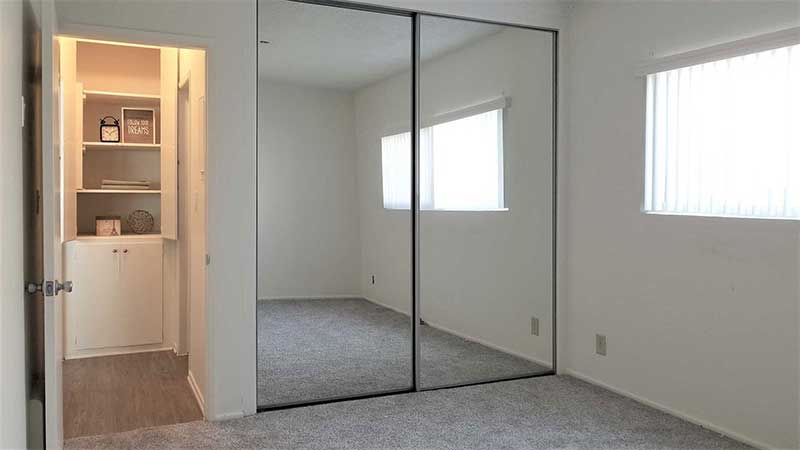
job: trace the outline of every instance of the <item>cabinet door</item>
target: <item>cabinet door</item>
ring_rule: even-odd
[[[65,272],[74,283],[76,289],[65,298],[67,351],[100,348],[116,345],[117,324],[115,323],[118,288],[120,278],[121,258],[117,244],[85,243],[72,242],[67,248]]]
[[[140,242],[124,243],[120,245],[121,263],[120,279],[117,296],[118,300],[115,316],[118,328],[117,335],[121,345],[139,345],[161,343],[163,338],[162,327],[163,312],[162,275],[162,243],[158,242]]]
[[[81,242],[73,241],[67,247],[66,272],[75,283],[75,291],[66,298],[66,320],[67,354],[80,350],[122,347],[161,343],[163,310],[162,303],[162,257],[161,240],[152,242],[131,242],[119,241],[112,243]]]

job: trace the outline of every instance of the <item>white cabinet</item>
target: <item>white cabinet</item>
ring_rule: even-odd
[[[64,298],[66,346],[65,354],[67,358],[85,354],[87,350],[100,349],[110,349],[163,343],[162,256],[162,240],[157,238],[121,237],[117,239],[89,239],[70,241],[65,245],[65,278],[74,281],[74,290]]]

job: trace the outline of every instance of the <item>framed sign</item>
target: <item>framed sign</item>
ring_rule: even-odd
[[[122,107],[122,143],[155,144],[155,114],[154,109],[140,108],[132,108]]]

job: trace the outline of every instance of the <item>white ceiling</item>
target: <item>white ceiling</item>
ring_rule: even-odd
[[[355,90],[410,69],[411,41],[411,19],[405,17],[293,2],[272,0],[259,3],[259,40],[267,40],[270,44],[259,44],[259,77],[301,85],[348,90]],[[423,17],[421,32],[421,56],[424,61],[501,31],[500,26],[464,21]]]

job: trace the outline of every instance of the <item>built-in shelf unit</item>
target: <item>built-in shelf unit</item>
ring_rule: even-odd
[[[64,105],[65,163],[65,241],[95,234],[95,217],[100,216],[120,216],[123,234],[132,233],[126,219],[136,209],[146,210],[154,216],[155,223],[150,235],[175,239],[177,226],[177,175],[176,138],[177,50],[169,48],[146,48],[127,46],[115,46],[64,38],[62,45],[62,76]],[[100,136],[100,121],[109,115],[119,121],[121,141],[125,139],[122,108],[140,108],[154,111],[153,143],[127,142],[102,142]],[[147,181],[147,189],[129,189],[115,185],[103,189],[104,180]]]
[[[160,150],[160,144],[125,143],[105,142],[83,142],[83,151],[92,150],[147,150],[156,151]]]
[[[77,190],[77,194],[159,194],[162,192],[160,190],[146,189],[140,189],[136,190],[132,189],[127,190],[123,189],[86,189],[78,191]]]
[[[59,39],[64,157],[64,273],[77,285],[65,302],[65,358],[160,349],[164,346],[164,292],[177,292],[175,277],[177,266],[177,105],[178,49],[172,48],[119,45],[63,37]],[[154,115],[147,134],[140,134],[136,142],[126,142],[122,108],[146,109]],[[153,216],[154,227],[145,234],[134,234],[127,219],[134,210],[145,210]],[[101,120],[108,115],[119,121],[121,142],[102,142],[100,130]],[[97,236],[95,223],[98,216],[120,216],[120,228],[115,236]],[[147,188],[127,188],[136,184]]]

